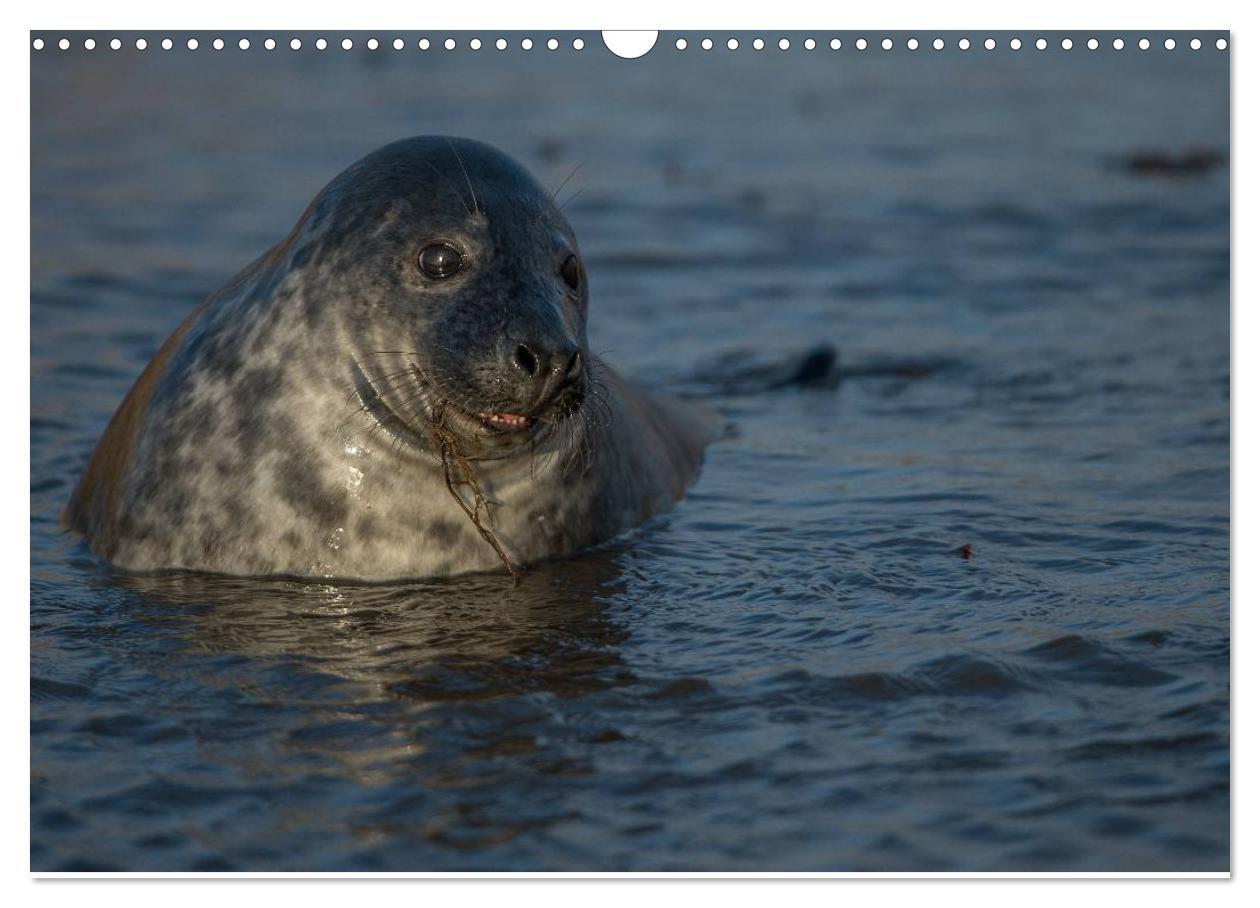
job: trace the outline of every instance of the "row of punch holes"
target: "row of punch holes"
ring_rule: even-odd
[[[855,49],[861,51],[876,46],[887,52],[897,46],[892,38],[884,37],[873,44],[863,37],[852,42]],[[979,43],[985,50],[993,51],[1000,45],[997,39],[988,36]],[[380,49],[384,44],[373,36],[363,43],[370,52]],[[710,51],[718,44],[706,36],[697,43],[701,50]],[[758,36],[748,43],[754,51],[765,50],[767,42]],[[267,38],[259,43],[266,51],[274,50],[281,45],[273,38]],[[938,37],[930,41],[931,48],[940,52],[948,46],[945,39]],[[1098,38],[1091,37],[1082,43],[1089,50],[1097,50],[1103,45]],[[467,40],[466,46],[475,52],[483,47],[482,39],[475,37]],[[447,37],[440,45],[450,52],[460,46],[456,39]],[[510,41],[501,37],[492,42],[496,50],[503,51],[509,49]],[[1043,37],[1035,40],[1032,45],[1039,51],[1047,50],[1052,44]],[[561,41],[553,36],[545,41],[546,49],[554,51],[560,49]],[[957,39],[957,48],[963,52],[972,48],[972,42],[968,37]],[[311,42],[314,48],[321,51],[330,47],[327,39],[320,37]],[[351,51],[356,46],[354,40],[348,37],[339,41],[342,51]],[[228,43],[222,38],[214,38],[209,45],[216,51],[224,50]],[[729,51],[739,50],[741,44],[739,38],[731,37],[724,44]],[[401,37],[388,42],[396,52],[403,50],[408,45]],[[919,39],[912,37],[905,40],[905,49],[912,51],[921,47]],[[800,42],[805,50],[815,50],[820,43],[811,37]],[[780,51],[791,50],[792,42],[785,37],[778,39],[776,45]],[[1023,42],[1017,37],[1005,42],[1012,51],[1022,50]],[[300,38],[294,37],[287,42],[292,51],[300,51],[304,45]],[[89,37],[82,41],[83,50],[94,50],[98,45],[96,39]],[[1074,40],[1065,37],[1057,43],[1062,50],[1073,50]],[[420,38],[416,45],[419,50],[428,50],[435,45],[427,38]],[[520,49],[528,51],[534,48],[534,40],[527,37],[519,41]],[[249,50],[252,46],[249,38],[241,38],[235,43],[240,51]],[[63,37],[56,42],[57,48],[66,52],[72,45],[70,39]],[[195,51],[201,47],[197,38],[188,38],[184,44],[188,50]],[[676,51],[685,51],[690,45],[686,38],[679,37],[675,42]],[[834,51],[842,50],[843,42],[838,38],[833,38],[825,43]],[[1143,51],[1152,48],[1152,41],[1144,36],[1135,43]],[[1124,39],[1117,37],[1109,42],[1114,50],[1123,50],[1126,45]],[[161,39],[159,46],[168,51],[177,46],[170,37]],[[584,38],[576,37],[570,42],[573,49],[579,51],[585,48]],[[1170,37],[1163,40],[1163,47],[1169,51],[1176,50],[1177,40]],[[114,38],[107,42],[110,49],[117,51],[123,48],[122,39]],[[43,50],[46,45],[45,39],[36,37],[31,44],[35,51]],[[1198,51],[1204,43],[1197,36],[1188,42],[1189,49]],[[149,44],[146,38],[137,38],[134,43],[136,50],[146,50]],[[1229,45],[1224,37],[1216,39],[1215,47],[1223,52]]]

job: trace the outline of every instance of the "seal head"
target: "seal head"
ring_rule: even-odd
[[[517,163],[487,145],[442,138],[418,138],[393,144],[369,156],[332,183],[316,203],[316,215],[299,258],[312,283],[354,288],[348,295],[323,294],[322,305],[346,310],[330,316],[337,321],[352,320],[362,327],[353,338],[358,388],[381,418],[414,431],[416,425],[439,421],[463,440],[470,455],[499,458],[553,430],[582,404],[588,379],[586,349],[587,283],[576,236],[549,196]]]

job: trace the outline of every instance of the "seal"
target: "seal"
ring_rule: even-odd
[[[84,534],[94,554],[131,572],[181,569],[247,576],[282,575],[377,580],[433,577],[522,566],[589,547],[633,528],[683,497],[719,427],[711,410],[628,384],[587,348],[587,275],[574,232],[547,192],[516,162],[485,143],[448,137],[416,137],[389,144],[349,167],[319,193],[286,238],[198,305],[154,356],[107,425],[63,514],[65,525]]]

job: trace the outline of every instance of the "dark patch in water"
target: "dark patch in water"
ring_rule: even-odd
[[[1175,177],[1202,176],[1226,165],[1228,160],[1227,156],[1222,152],[1206,149],[1196,149],[1178,153],[1172,153],[1160,151],[1141,151],[1132,153],[1125,158],[1124,163],[1129,172],[1139,176],[1156,177]]]

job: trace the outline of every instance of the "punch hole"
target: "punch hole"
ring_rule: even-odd
[[[533,45],[532,39],[528,38],[524,38],[520,45],[522,49],[527,51],[532,49]]]
[[[958,41],[958,46],[960,50],[965,51],[970,48],[970,42],[968,38],[963,38]]]
[[[807,51],[811,51],[815,49],[816,45],[816,41],[812,37],[805,39],[804,43],[804,47]]]
[[[1190,41],[1190,48],[1196,51],[1202,48],[1202,43],[1200,39],[1195,38]]]
[[[479,50],[483,44],[479,38],[472,38],[469,43],[470,48],[475,51]]]
[[[893,47],[893,43],[891,39],[887,38],[882,40],[881,45],[882,49],[886,51],[890,51]]]
[[[759,51],[763,50],[765,45],[764,40],[759,37],[753,40],[752,45],[754,50]]]
[[[942,51],[945,45],[943,39],[939,38],[933,40],[933,48],[938,51]]]
[[[1036,48],[1040,51],[1044,51],[1047,47],[1048,43],[1045,38],[1038,38],[1035,43]]]
[[[1099,46],[1099,41],[1095,38],[1090,38],[1087,42],[1087,48],[1091,51],[1097,50]]]
[[[550,38],[547,42],[547,46],[548,50],[552,51],[556,51],[559,47],[559,41],[555,38]]]
[[[859,38],[855,43],[855,47],[860,51],[864,51],[867,47],[867,42],[865,38]]]
[[[1223,38],[1221,38],[1216,41],[1216,48],[1220,51],[1226,50],[1228,46],[1228,42]]]
[[[115,51],[121,50],[122,45],[121,39],[115,38],[110,40],[110,48]]]
[[[909,50],[913,51],[918,49],[919,45],[919,41],[915,38],[912,37],[907,40],[906,45]]]
[[[496,40],[495,45],[496,49],[500,51],[505,51],[508,46],[508,42],[504,38],[500,38]]]
[[[392,46],[395,51],[400,51],[405,47],[405,43],[402,38],[397,38],[392,42]]]
[[[444,48],[448,51],[453,51],[456,47],[456,41],[452,38],[447,38],[443,43]]]
[[[220,38],[216,38],[212,43],[213,48],[217,51],[221,51],[225,47],[225,42]]]
[[[728,50],[734,51],[739,48],[739,44],[738,40],[734,38],[730,38],[727,42],[727,46]]]
[[[84,41],[84,48],[89,51],[94,49],[96,45],[95,39],[89,38]]]
[[[146,39],[142,38],[136,39],[135,45],[136,49],[142,51],[146,49],[148,45]]]
[[[341,48],[345,51],[350,51],[353,47],[353,42],[350,38],[345,38],[341,43]]]
[[[606,30],[601,33],[602,40],[607,48],[618,57],[625,59],[634,59],[644,56],[652,50],[657,42],[659,33],[655,31],[627,30]],[[578,43],[582,39],[575,39],[574,49],[581,51],[582,47]],[[685,48],[685,41],[682,46],[680,50]]]
[[[678,38],[675,43],[676,50],[682,51],[686,50],[688,45],[686,39],[682,38]]]
[[[1061,43],[1062,50],[1071,50],[1073,46],[1073,42],[1068,38],[1064,38]]]
[[[429,49],[431,45],[429,39],[425,38],[421,38],[418,42],[417,46],[420,50],[424,51]]]
[[[162,50],[168,51],[173,48],[173,43],[171,39],[167,38],[162,40],[161,44]]]
[[[1145,51],[1149,49],[1150,45],[1150,41],[1146,38],[1141,38],[1138,43],[1139,50]]]
[[[315,41],[315,46],[317,50],[322,51],[327,48],[327,40],[321,37]]]
[[[59,40],[58,45],[59,49],[63,51],[68,50],[70,46],[70,41],[64,38]]]
[[[266,50],[271,51],[275,49],[278,43],[272,38],[267,38],[264,42],[264,46]]]
[[[583,50],[585,45],[583,38],[575,38],[572,43],[573,50],[579,51]]]
[[[1115,38],[1112,45],[1114,49],[1118,51],[1123,49],[1126,43],[1120,38]]]
[[[1171,51],[1176,48],[1176,42],[1173,38],[1169,38],[1165,40],[1164,46],[1166,50]]]
[[[198,41],[194,38],[189,38],[186,47],[190,50],[196,50],[199,45]]]
[[[37,51],[44,49],[45,44],[42,38],[35,38],[32,43],[32,47]]]
[[[786,51],[790,49],[791,43],[788,38],[781,38],[778,43],[778,46],[781,51]]]
[[[1011,50],[1016,51],[1020,50],[1022,46],[1022,41],[1018,38],[1012,38],[1009,45]]]
[[[239,50],[245,51],[250,48],[250,44],[249,40],[245,38],[241,38],[238,43]]]
[[[841,39],[837,38],[830,39],[829,45],[831,50],[836,51],[840,50],[842,47],[842,43]]]
[[[377,50],[379,46],[379,41],[375,38],[370,38],[367,42],[366,46],[369,50],[373,51]]]
[[[984,45],[985,49],[989,51],[993,51],[996,47],[996,40],[992,38],[985,39]]]

